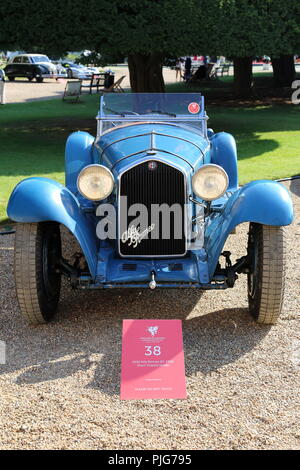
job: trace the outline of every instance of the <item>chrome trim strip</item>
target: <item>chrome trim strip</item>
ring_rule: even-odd
[[[110,143],[104,147],[101,151],[100,160],[101,158],[103,153],[111,146],[117,143],[128,140],[133,138],[147,136],[149,135],[151,140],[151,149],[152,151],[155,140],[154,137],[156,135],[160,136],[173,138],[189,143],[194,146],[204,155],[204,153],[200,146],[198,145],[194,142],[187,139],[185,139],[179,136],[176,136],[163,133],[152,130],[151,132],[147,132],[142,134],[138,134],[131,136],[127,136],[120,139],[118,139]]]
[[[151,151],[155,151],[154,150],[156,146],[156,141],[155,136],[156,134],[154,130],[152,130],[150,136],[151,134],[150,140],[151,138],[150,149]]]
[[[131,157],[142,153],[146,153],[150,150],[164,153],[172,155],[177,157],[184,161],[194,170],[194,168],[192,164],[190,162],[179,155],[172,152],[169,152],[165,150],[155,148],[153,149],[148,149],[141,150],[132,154],[123,157],[116,162],[111,168],[112,169],[114,169],[115,168],[117,164],[126,159]]]
[[[157,135],[168,137],[171,137],[189,143],[193,145],[204,155],[204,153],[201,147],[194,142],[187,139],[181,138],[183,137],[175,136],[158,132],[156,132],[156,136]],[[203,138],[205,137],[203,136],[202,136]]]
[[[123,119],[119,116],[114,116],[111,118],[103,117],[101,114],[102,104],[100,104],[100,112],[96,117],[96,121],[117,122],[125,122],[125,123],[106,130],[102,133],[97,133],[97,139],[100,139],[102,135],[106,135],[108,133],[112,132],[117,129],[124,128],[131,126],[150,124],[161,124],[168,125],[179,128],[183,127],[177,122],[170,122],[170,116],[167,120],[155,121],[150,121],[144,120],[140,122],[136,121],[130,123],[130,119]],[[207,127],[207,123],[208,117],[205,113],[205,116],[198,120],[199,122],[204,121],[205,123],[205,130],[206,132]],[[197,120],[188,116],[181,116],[185,118],[179,122],[187,121],[193,122]],[[207,133],[205,132],[203,136],[207,141]],[[100,99],[100,103],[102,103],[102,96]]]
[[[187,176],[185,172],[181,168],[176,165],[167,164],[164,160],[157,158],[148,158],[144,159],[133,165],[126,167],[118,176],[118,235],[118,250],[120,258],[164,258],[183,257],[187,254],[188,238],[187,234],[188,226],[187,227],[188,218],[185,209],[189,201],[187,187]],[[183,211],[185,236],[185,251],[183,254],[165,255],[122,255],[120,247],[120,202],[119,204],[120,198],[121,179],[122,175],[134,167],[146,162],[149,161],[157,161],[164,164],[174,168],[182,173],[184,177],[185,199]]]

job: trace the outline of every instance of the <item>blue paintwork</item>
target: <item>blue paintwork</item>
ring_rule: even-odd
[[[125,170],[126,168],[136,164],[137,162],[141,162],[145,160],[154,159],[160,160],[167,164],[169,164],[181,169],[181,171],[184,171],[187,176],[187,186],[190,193],[192,193],[191,184],[191,177],[193,173],[193,170],[188,162],[178,157],[162,152],[158,152],[154,155],[147,155],[143,152],[128,158],[117,163],[115,167],[112,170],[116,180],[119,174]]]
[[[66,187],[47,178],[29,178],[18,184],[10,198],[7,211],[10,218],[18,222],[31,222],[56,221],[66,226],[74,235],[81,246],[89,268],[91,287],[134,286],[134,282],[144,283],[140,287],[146,287],[151,279],[151,272],[155,271],[157,284],[173,288],[178,282],[187,287],[209,287],[221,252],[228,236],[235,226],[243,222],[255,222],[263,224],[280,226],[290,224],[293,219],[292,203],[288,192],[283,185],[270,181],[254,181],[238,189],[236,140],[229,134],[223,133],[214,134],[210,129],[207,138],[189,128],[163,123],[143,123],[121,127],[106,133],[98,140],[86,132],[74,132],[67,140],[65,156],[66,168]],[[96,228],[97,219],[94,214],[87,213],[86,209],[96,207],[93,203],[84,199],[77,191],[77,178],[80,171],[87,165],[94,163],[100,163],[108,167],[115,177],[116,186],[110,201],[117,205],[117,186],[119,174],[132,165],[141,162],[146,159],[158,159],[175,166],[184,172],[187,182],[187,196],[195,196],[192,190],[191,179],[194,173],[205,163],[214,163],[223,167],[229,176],[229,191],[221,198],[212,202],[212,207],[219,209],[206,218],[204,248],[196,250],[189,251],[186,257],[175,259],[128,259],[119,257],[114,243],[99,241],[96,236]],[[131,271],[124,270],[123,264],[136,264],[136,270]],[[169,265],[181,264],[183,269],[174,271]],[[195,204],[190,202],[193,215],[195,215]]]
[[[77,178],[80,171],[86,166],[90,164],[95,163],[94,160],[93,145],[95,139],[89,133],[80,131],[71,134],[67,140],[66,144],[65,155],[65,175],[66,187],[76,195],[78,194],[77,185]]]
[[[99,150],[99,156],[100,162],[106,165],[110,168],[115,166],[120,159],[125,163],[126,157],[133,154],[137,161],[140,154],[145,154],[145,151],[151,148],[160,152],[164,152],[168,155],[178,156],[184,161],[188,161],[192,169],[198,167],[203,161],[203,156],[210,146],[208,140],[201,135],[187,129],[181,128],[176,125],[161,123],[156,124],[141,124],[120,128],[103,135],[96,145]]]
[[[155,270],[157,282],[166,282],[173,283],[177,282],[190,283],[205,284],[209,282],[208,271],[208,267],[205,261],[204,250],[200,250],[197,252],[191,252],[186,258],[156,259],[129,259],[116,257],[115,249],[107,244],[103,243],[100,250],[101,255],[98,260],[97,275],[95,282],[99,286],[113,283],[134,282],[143,282],[147,283],[151,278],[151,272]],[[125,265],[136,265],[136,271],[125,271],[122,266]],[[178,271],[172,269],[173,264],[178,264],[182,265],[182,270]]]
[[[98,240],[96,237],[95,226],[82,211],[76,198],[69,190],[59,183],[47,178],[28,178],[19,183],[14,190],[10,198],[7,210],[8,216],[13,220],[19,222],[32,222],[55,221],[65,225],[74,235],[82,248],[92,276],[95,277],[96,273],[98,244]]]
[[[247,184],[233,193],[224,207],[224,209],[221,213],[207,219],[205,234],[205,245],[209,261],[209,271],[210,277],[213,275],[218,259],[229,233],[238,225],[244,222],[254,222],[267,225],[279,226],[283,226],[291,224],[293,220],[293,205],[288,191],[284,186],[279,183],[267,180],[258,180]]]
[[[228,190],[236,190],[238,186],[237,154],[236,144],[235,140],[232,135],[224,132],[219,133],[215,134],[211,137],[211,162],[220,166],[224,168],[229,177],[229,183]]]

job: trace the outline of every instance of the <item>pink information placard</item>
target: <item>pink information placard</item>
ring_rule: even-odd
[[[186,398],[185,371],[181,320],[123,320],[122,350],[121,391],[121,399],[139,399]]]

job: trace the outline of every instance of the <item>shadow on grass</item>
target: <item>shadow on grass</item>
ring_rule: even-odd
[[[300,131],[300,106],[285,104],[287,105],[282,105],[258,106],[252,108],[246,107],[227,108],[215,106],[208,106],[207,110],[209,117],[209,126],[213,127],[215,132],[224,131],[232,133],[234,135],[243,135],[251,137],[253,133],[273,132]]]
[[[252,139],[247,139],[247,142],[237,140],[237,143],[239,152],[238,153],[238,159],[243,160],[261,155],[265,153],[275,151],[280,145],[276,140],[266,139],[262,139],[254,135]],[[270,158],[272,157],[267,157]]]
[[[291,99],[292,90],[288,87],[278,87],[274,81],[272,72],[253,72],[253,90],[252,97],[245,100],[236,98],[233,87],[234,79],[233,75],[221,77],[213,80],[205,80],[207,79],[189,83],[183,82],[166,84],[166,92],[177,93],[199,92],[204,95],[207,102],[210,103],[217,103],[226,105],[227,100],[231,106],[255,106],[264,103],[267,99],[283,103]],[[296,72],[295,80],[300,78],[300,73]]]
[[[64,149],[67,138],[73,132],[80,130],[88,132],[92,135],[96,134],[96,119],[67,118],[48,119],[24,122],[10,122],[1,128],[1,157],[0,176],[15,176],[19,175],[32,176],[64,171]],[[251,109],[247,108],[230,108],[208,107],[208,112],[211,118],[209,124],[216,132],[223,131],[231,133],[238,141],[240,158],[245,159],[278,149],[279,144],[276,140],[259,138],[255,134],[262,132],[300,130],[299,110],[294,106],[276,106],[272,107],[263,107]]]
[[[5,208],[10,194],[16,184],[24,178],[34,176],[48,176],[60,182],[64,181],[64,156],[66,140],[71,133],[80,130],[88,132],[92,135],[96,135],[96,119],[68,115],[69,109],[76,109],[75,115],[79,108],[66,105],[58,113],[66,113],[55,118],[53,116],[55,101],[45,103],[30,103],[20,106],[11,105],[10,111],[10,118],[6,122],[3,118],[0,133],[0,153],[1,157],[0,172],[1,185],[0,204],[0,217],[5,217]],[[237,140],[239,161],[267,154],[266,158],[261,158],[261,163],[256,158],[254,177],[241,173],[240,178],[245,182],[251,179],[266,178],[266,163],[272,167],[272,156],[277,154],[276,168],[268,173],[269,178],[289,175],[298,171],[296,159],[292,156],[287,156],[289,163],[287,171],[284,161],[278,158],[278,148],[288,145],[282,134],[287,131],[300,131],[300,106],[288,105],[279,106],[264,106],[248,108],[238,107],[234,108],[215,106],[208,106],[207,110],[210,117],[209,126],[213,128],[215,132],[225,131],[231,133]],[[294,152],[300,133],[291,136],[291,151]],[[35,117],[37,112],[46,114],[49,106],[53,117]],[[88,110],[95,108],[94,96],[90,96]],[[25,109],[31,119],[22,119],[20,112]],[[263,138],[266,132],[274,133]],[[57,103],[57,107],[61,107],[61,103]],[[89,111],[89,116],[94,115]],[[277,141],[277,131],[279,136]]]
[[[52,174],[58,172],[64,172],[64,154],[66,141],[70,134],[79,130],[87,132],[96,136],[96,119],[77,119],[59,118],[40,121],[30,121],[27,125],[23,121],[17,124],[11,123],[1,128],[0,135],[1,142],[0,145],[1,161],[0,170],[0,176],[18,177],[18,175],[25,177]]]

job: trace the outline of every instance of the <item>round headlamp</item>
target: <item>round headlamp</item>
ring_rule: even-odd
[[[102,200],[106,198],[112,193],[114,185],[114,180],[112,175],[110,171],[104,166],[95,164],[96,165],[90,165],[82,169],[78,177],[77,184],[79,192],[86,198],[90,200],[95,201]]]
[[[194,175],[192,179],[192,185],[194,193],[200,198],[207,201],[211,201],[216,199],[222,196],[226,192],[228,185],[228,176],[224,169],[218,165],[212,164],[206,164],[201,167]]]

